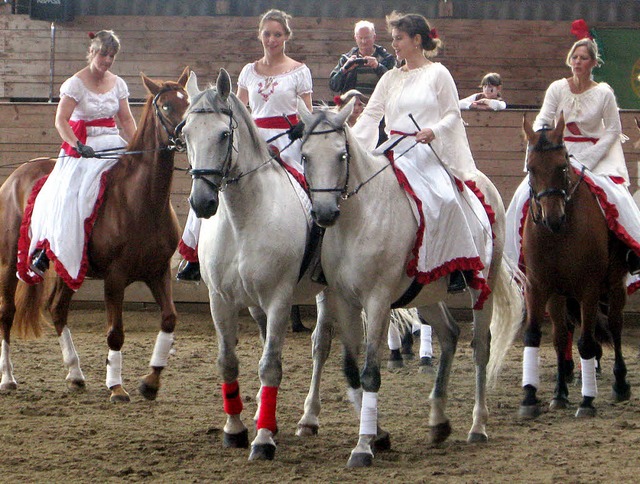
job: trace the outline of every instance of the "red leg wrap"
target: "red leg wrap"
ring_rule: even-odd
[[[276,419],[276,407],[278,387],[272,387],[262,386],[259,413],[257,424],[257,429],[265,428],[275,433],[277,428]]]
[[[222,391],[224,410],[226,414],[231,415],[237,415],[241,413],[243,409],[243,404],[240,396],[239,387],[237,380],[231,383],[222,383]]]

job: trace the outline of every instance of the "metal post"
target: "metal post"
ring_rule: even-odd
[[[50,82],[49,99],[49,103],[53,103],[53,93],[54,75],[55,53],[55,22],[51,21],[51,39],[50,62]]]

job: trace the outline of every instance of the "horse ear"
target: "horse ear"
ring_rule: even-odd
[[[335,123],[340,126],[344,126],[348,119],[352,115],[355,103],[355,97],[351,97],[351,98],[347,104],[343,106],[337,114],[335,118]]]
[[[184,87],[186,84],[190,71],[190,67],[186,66],[183,71],[177,82],[179,84]]]
[[[556,143],[560,144],[562,142],[565,125],[564,117],[564,113],[562,111],[553,131],[552,136]]]
[[[191,71],[185,86],[190,99],[194,99],[200,92],[197,81],[197,76],[195,72]]]
[[[297,100],[297,106],[298,114],[301,120],[305,125],[310,126],[312,113],[310,112],[305,103],[302,99],[298,97]]]
[[[217,92],[221,97],[223,101],[226,101],[231,91],[231,82],[230,77],[227,71],[223,68],[221,68],[218,76],[216,86],[217,84]]]
[[[525,113],[523,116],[523,130],[526,137],[530,143],[535,135],[535,133],[530,122],[529,122]]]
[[[143,73],[141,73],[141,77],[146,88],[152,95],[156,95],[160,90],[161,86],[156,83],[149,78]]]

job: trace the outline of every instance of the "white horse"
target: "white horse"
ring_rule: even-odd
[[[406,264],[415,241],[417,226],[409,201],[384,156],[374,156],[364,151],[350,132],[346,122],[353,107],[352,102],[337,114],[325,109],[311,113],[299,102],[300,115],[305,125],[302,154],[306,177],[311,189],[312,213],[317,222],[327,227],[322,246],[322,266],[332,291],[327,294],[327,301],[334,310],[345,348],[345,365],[352,398],[360,418],[360,438],[347,463],[350,467],[371,465],[373,457],[372,445],[379,430],[377,423],[377,397],[381,381],[379,351],[386,335],[391,304],[404,294],[412,281],[406,274]],[[523,315],[523,297],[514,275],[516,271],[502,258],[504,235],[504,208],[499,193],[487,178],[480,174],[475,181],[488,198],[488,202],[496,213],[493,254],[487,281],[492,290],[482,310],[474,309],[473,344],[476,369],[476,387],[473,423],[467,439],[471,442],[487,441],[486,425],[488,414],[485,385],[495,377],[521,323]],[[431,323],[440,341],[442,354],[434,387],[430,397],[432,403],[429,421],[433,441],[440,442],[447,438],[451,429],[445,410],[448,380],[459,331],[454,321],[444,315],[438,318],[427,312],[425,307],[448,299],[446,282],[443,278],[425,286],[412,303],[423,317]],[[368,321],[365,330],[366,350],[364,366],[360,374],[357,360],[363,335],[359,325],[353,325],[363,308]],[[471,288],[471,308],[482,294]]]

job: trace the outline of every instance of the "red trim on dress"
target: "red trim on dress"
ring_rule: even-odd
[[[188,262],[195,263],[199,262],[198,256],[197,245],[194,249],[188,245],[181,239],[178,246],[178,251],[183,258]]]

